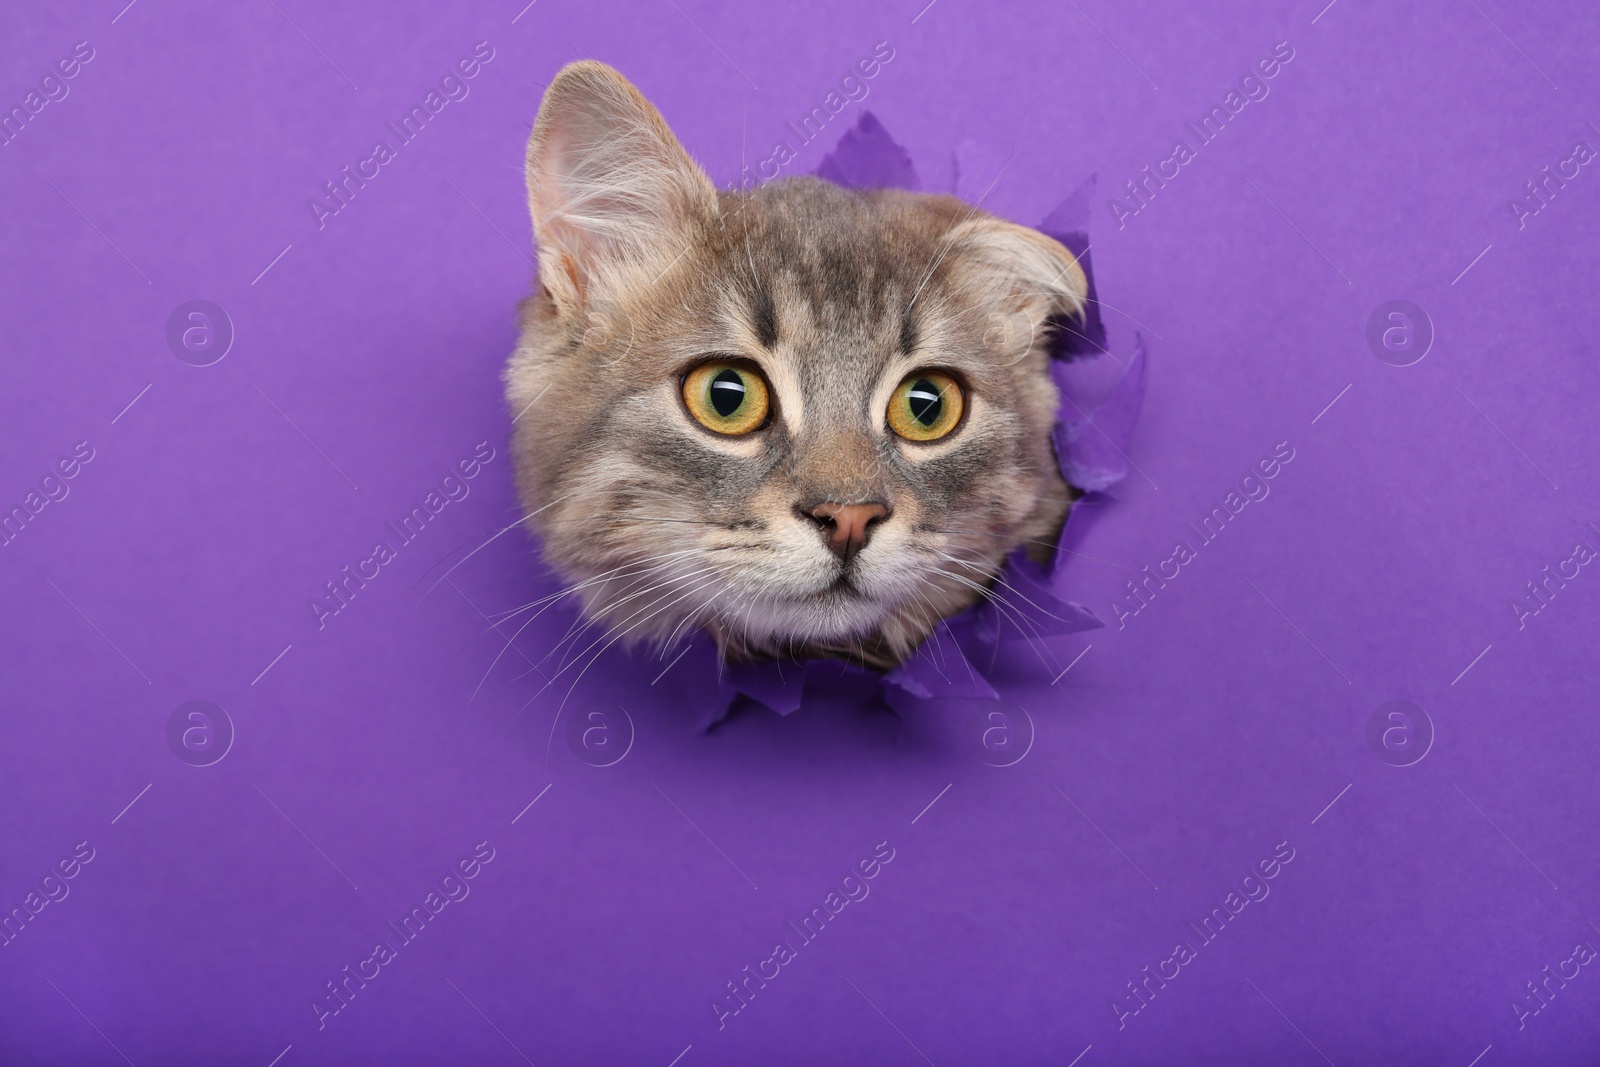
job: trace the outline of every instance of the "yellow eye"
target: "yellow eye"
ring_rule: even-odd
[[[769,390],[763,377],[750,366],[723,360],[705,363],[691,371],[683,381],[683,394],[686,405],[695,419],[708,429],[721,434],[737,436],[747,434],[761,427],[766,420],[770,407]]]
[[[949,434],[960,422],[964,408],[964,397],[960,386],[950,375],[937,371],[927,370],[912,373],[903,380],[890,399],[887,416],[891,429],[902,438],[921,442],[937,440]]]

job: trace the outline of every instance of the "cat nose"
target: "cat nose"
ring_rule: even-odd
[[[891,511],[885,503],[875,502],[848,504],[827,502],[808,508],[798,508],[801,514],[819,527],[829,549],[846,564],[867,545],[873,526],[889,517]]]

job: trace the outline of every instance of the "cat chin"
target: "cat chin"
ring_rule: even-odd
[[[939,620],[925,609],[911,610],[856,594],[852,597],[813,597],[803,601],[769,604],[759,616],[722,619],[707,627],[726,658],[732,661],[757,661],[775,658],[792,659],[829,658],[846,660],[879,670],[890,670],[905,660],[931,632]]]
[[[889,670],[901,664],[931,631],[932,623],[922,619],[913,627],[894,610],[876,609],[869,619],[839,621],[837,625],[814,619],[807,625],[740,626],[733,630],[724,625],[712,625],[707,628],[715,640],[724,658],[731,662],[754,662],[772,660],[840,659],[878,670]],[[794,620],[768,620],[780,623]]]
[[[978,601],[980,594],[959,583],[932,581],[933,576],[912,566],[880,566],[855,575],[849,584],[834,583],[805,593],[790,588],[781,592],[769,587],[742,600],[742,607],[709,620],[705,627],[729,660],[836,658],[887,671],[901,663],[931,634],[939,622]]]
[[[859,593],[825,593],[799,600],[770,602],[742,615],[727,630],[743,644],[749,646],[774,645],[784,646],[817,642],[851,641],[876,634],[889,614],[890,609]]]

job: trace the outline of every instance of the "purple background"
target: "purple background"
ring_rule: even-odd
[[[1600,174],[1589,164],[1520,228],[1510,202],[1582,140],[1598,148],[1600,8],[1490,0],[1427,3],[911,4],[539,3],[339,5],[112,2],[11,5],[0,16],[0,105],[9,110],[81,39],[96,56],[0,153],[1,508],[12,509],[81,440],[96,456],[0,554],[0,910],[10,911],[82,840],[96,856],[0,953],[0,1063],[331,1063],[741,1064],[1592,1063],[1600,1056],[1600,972],[1588,965],[1520,1028],[1513,1003],[1582,941],[1600,947],[1595,777],[1600,575],[1587,566],[1520,628],[1511,603],[1580,542],[1600,547],[1595,280]],[[1137,468],[1077,546],[1066,587],[1111,625],[1047,642],[1061,678],[1016,644],[994,671],[1002,702],[939,702],[898,720],[848,681],[816,680],[797,714],[749,710],[700,735],[684,699],[705,675],[605,656],[555,717],[572,670],[548,690],[532,670],[572,620],[553,610],[515,640],[485,620],[554,589],[519,532],[465,556],[514,517],[499,375],[532,272],[520,157],[542,87],[563,61],[593,55],[632,77],[721,184],[757,159],[881,40],[895,57],[784,173],[808,172],[866,107],[906,146],[928,188],[951,184],[1028,224],[1098,172],[1091,237],[1112,356],[1126,360],[1138,330],[1151,348],[1148,400],[1129,453]],[[481,40],[495,58],[321,230],[306,203]],[[1109,202],[1281,40],[1296,52],[1269,87],[1119,230]],[[319,632],[307,604],[483,440],[497,458]],[[482,840],[495,860],[319,1032],[311,1002]],[[710,1003],[883,840],[895,860],[720,1031]],[[1111,1006],[1282,841],[1296,858],[1136,1015]],[[168,717],[191,698],[225,707],[238,736],[220,763],[193,768],[167,746]],[[238,336],[221,362],[195,368],[168,349],[167,316],[191,298],[222,306]],[[1420,363],[1394,368],[1368,348],[1367,317],[1392,298],[1424,307],[1438,336]],[[1397,698],[1426,708],[1437,736],[1420,763],[1391,767],[1366,740],[1373,710]],[[638,736],[615,766],[591,767],[565,741],[573,711],[619,705]],[[1211,545],[1188,529],[1281,440],[1296,456]],[[1112,602],[1181,538],[1198,556],[1119,630]],[[984,762],[984,711],[1036,736],[1013,767]]]

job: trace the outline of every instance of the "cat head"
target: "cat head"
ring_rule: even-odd
[[[1052,321],[1081,312],[1087,287],[1080,265],[1058,242],[949,198],[894,190],[858,191],[811,178],[785,179],[745,191],[717,190],[650,104],[622,75],[597,62],[580,62],[563,69],[546,91],[527,150],[527,185],[538,249],[538,287],[523,307],[521,339],[506,371],[517,480],[529,525],[606,640],[674,642],[695,628],[708,629],[728,657],[834,655],[884,668],[905,659],[938,622],[988,595],[1005,558],[1020,546],[1048,556],[1070,502],[1050,441],[1058,401],[1045,353]]]

